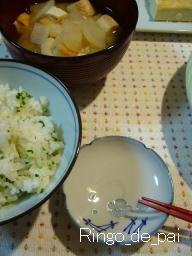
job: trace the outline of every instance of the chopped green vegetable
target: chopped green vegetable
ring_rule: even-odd
[[[41,120],[38,122],[42,124],[42,127],[45,127],[45,123]]]
[[[47,102],[46,98],[42,98],[43,105],[40,101],[33,99],[27,91],[20,89],[15,93],[15,90],[13,91],[7,86],[0,85],[0,103],[1,107],[0,116],[1,123],[0,130],[2,138],[1,140],[0,159],[0,208],[3,206],[18,200],[18,199],[26,194],[39,193],[43,192],[46,189],[60,162],[64,144],[57,138],[59,138],[50,117],[43,114],[42,108]]]
[[[34,152],[33,150],[27,150],[27,152],[31,153],[35,153]]]

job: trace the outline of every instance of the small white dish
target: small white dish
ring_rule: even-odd
[[[153,21],[148,11],[148,8],[146,0],[136,0],[139,10],[139,19],[138,21],[136,30],[142,32],[154,32],[173,33],[182,33],[191,34],[192,32],[192,23],[190,22],[173,22]]]
[[[139,230],[139,240],[134,243],[140,242],[141,235],[144,233],[151,235],[157,232],[162,226],[167,219],[167,215],[137,204],[138,199],[144,196],[167,203],[172,204],[173,198],[173,183],[169,172],[165,164],[159,156],[152,150],[145,147],[145,145],[133,139],[125,137],[114,136],[97,139],[89,145],[84,146],[81,150],[75,166],[63,186],[64,192],[66,196],[66,205],[70,215],[82,230],[96,237],[101,232],[107,235],[108,233],[123,234],[124,238],[121,244],[133,244],[132,238],[132,234]],[[98,238],[102,242],[106,242],[103,235]],[[113,237],[114,242],[118,241]]]

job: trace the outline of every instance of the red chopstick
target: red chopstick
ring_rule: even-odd
[[[192,211],[175,206],[171,205],[158,201],[146,197],[142,197],[142,199],[140,200],[138,200],[138,202],[149,207],[165,213],[175,217],[186,221],[192,223]]]

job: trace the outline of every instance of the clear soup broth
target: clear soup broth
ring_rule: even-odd
[[[53,0],[45,2],[31,5],[25,13],[21,13],[14,22],[17,32],[17,43],[21,46],[33,52],[49,56],[66,57],[81,56],[97,52],[114,46],[122,34],[122,29],[119,23],[113,18],[113,14],[106,8],[105,12],[100,12],[96,10],[88,0],[81,0],[73,3],[69,2],[61,3],[57,3]]]

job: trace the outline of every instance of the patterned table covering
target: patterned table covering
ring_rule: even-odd
[[[81,112],[83,127],[83,144],[91,141],[96,137],[107,135],[123,135],[135,138],[143,142],[149,147],[153,148],[166,162],[171,172],[174,184],[175,204],[192,210],[192,112],[187,101],[185,87],[185,76],[186,64],[192,49],[192,36],[188,35],[152,34],[137,33],[130,47],[122,61],[104,82],[97,85],[90,85],[83,88],[76,88],[72,90]],[[192,225],[170,216],[161,231],[167,234],[175,232],[180,228],[180,243],[172,243],[168,242],[162,243],[158,246],[150,245],[157,242],[157,236],[152,237],[151,242],[130,247],[114,247],[84,242],[80,245],[79,238],[79,230],[72,222],[64,206],[64,197],[59,189],[56,194],[44,205],[30,214],[12,223],[0,227],[0,256],[5,256],[58,255],[163,255],[192,255]],[[4,46],[0,42],[0,58],[10,58]]]

